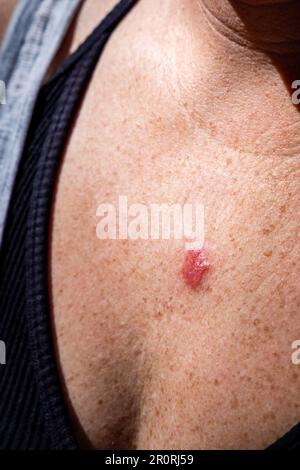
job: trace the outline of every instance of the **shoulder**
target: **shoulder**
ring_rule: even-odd
[[[46,78],[50,77],[66,58],[71,54],[76,51],[79,47],[106,16],[117,4],[119,0],[105,0],[100,2],[97,0],[90,0],[88,1],[83,1],[80,6],[64,39],[61,44],[59,49],[50,66]]]

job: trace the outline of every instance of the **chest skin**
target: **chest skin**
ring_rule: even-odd
[[[122,24],[106,48],[89,86],[71,134],[62,163],[55,197],[50,260],[53,321],[59,364],[75,429],[83,444],[101,448],[126,448],[159,449],[264,448],[281,436],[300,420],[299,370],[291,361],[291,345],[300,335],[299,303],[299,166],[292,162],[294,178],[285,164],[274,165],[273,157],[238,151],[215,137],[216,124],[213,131],[186,118],[184,103],[171,86],[164,86],[163,75],[168,73],[168,63],[154,60],[154,51],[147,51],[152,60],[141,64],[141,52],[136,44],[139,32],[133,15],[128,29]],[[202,203],[205,209],[205,241],[212,269],[207,274],[200,289],[191,289],[183,280],[184,243],[180,240],[99,240],[96,235],[98,205],[104,203],[117,204],[119,195],[125,195],[130,203]]]

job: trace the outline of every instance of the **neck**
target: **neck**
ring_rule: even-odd
[[[189,0],[184,14],[188,14],[191,36],[189,51],[186,55],[197,65],[197,72],[191,79],[188,88],[193,91],[190,101],[191,107],[197,107],[198,115],[202,114],[210,127],[223,143],[239,148],[261,153],[288,153],[299,150],[299,131],[300,119],[299,108],[292,103],[293,82],[300,79],[300,2],[284,0],[245,0],[241,1],[219,0]]]

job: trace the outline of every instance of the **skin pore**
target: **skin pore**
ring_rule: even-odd
[[[70,137],[61,166],[53,208],[50,263],[53,325],[62,380],[75,429],[82,445],[100,448],[218,449],[265,448],[300,421],[300,371],[291,361],[291,344],[300,336],[299,163],[299,109],[291,103],[291,82],[300,77],[300,30],[297,25],[300,11],[298,2],[195,0],[141,0],[115,32],[104,51],[87,91]],[[116,203],[120,194],[133,203],[182,203],[187,200],[204,204],[206,244],[214,268],[199,291],[190,289],[183,282],[181,271],[185,253],[182,241],[109,240],[101,241],[96,238],[96,209],[101,202]],[[71,49],[82,41],[103,15],[96,0],[86,0],[77,18]],[[115,2],[99,2],[109,9]]]

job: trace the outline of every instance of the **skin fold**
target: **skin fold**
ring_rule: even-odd
[[[300,421],[300,368],[291,362],[291,343],[300,338],[300,276],[299,211],[300,169],[299,108],[293,105],[291,83],[300,77],[299,2],[204,0],[141,0],[113,34],[93,75],[72,130],[62,161],[54,199],[49,260],[53,329],[62,382],[74,428],[82,446],[108,449],[264,449]],[[181,278],[185,244],[179,240],[100,240],[96,238],[97,206],[104,202],[117,204],[119,194],[126,195],[131,203],[203,203],[205,210],[205,241],[212,267],[200,290],[190,289]],[[83,5],[67,39],[69,46],[56,60],[55,67],[80,44],[116,2],[87,0]]]

